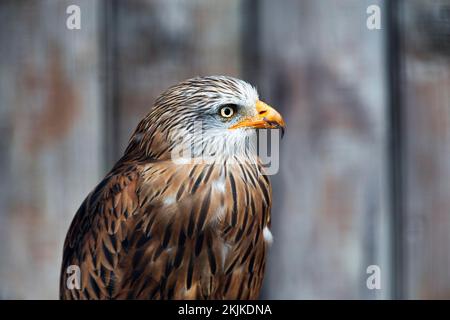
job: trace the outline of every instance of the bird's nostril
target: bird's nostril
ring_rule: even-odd
[[[262,115],[267,113],[267,110],[263,110],[259,111],[259,114]]]

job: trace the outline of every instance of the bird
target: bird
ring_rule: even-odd
[[[263,281],[268,249],[272,241],[271,224],[272,191],[270,182],[255,148],[255,138],[258,130],[284,130],[286,126],[282,116],[272,107],[260,100],[256,88],[245,81],[227,75],[194,77],[174,85],[161,94],[134,131],[122,156],[105,177],[84,200],[76,213],[65,238],[60,278],[60,299],[165,299],[186,300],[209,299],[258,299]],[[69,286],[74,266],[78,271],[79,286]]]

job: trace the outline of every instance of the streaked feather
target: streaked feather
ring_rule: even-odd
[[[225,95],[239,99],[253,99],[256,94],[251,87],[243,86],[237,79],[218,77],[205,80],[208,85],[203,86],[197,81],[191,80],[170,89],[156,101],[156,108],[139,124],[123,157],[99,185],[90,193],[77,212],[65,240],[60,285],[60,298],[66,299],[258,299],[264,273],[267,242],[263,238],[264,229],[270,227],[271,189],[269,181],[263,174],[260,164],[243,157],[237,162],[200,163],[176,164],[170,158],[171,143],[168,139],[169,130],[181,125],[173,106],[193,99],[200,110],[223,100]],[[81,271],[81,290],[66,288],[67,277],[66,268],[70,265],[78,265]],[[184,112],[183,117],[196,117],[196,112]],[[161,117],[157,127],[154,122],[155,117]]]

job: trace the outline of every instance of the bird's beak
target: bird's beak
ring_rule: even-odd
[[[283,137],[286,125],[282,117],[275,109],[263,102],[258,100],[256,103],[256,115],[252,117],[248,117],[237,123],[228,128],[231,129],[244,128],[265,129],[281,129]]]

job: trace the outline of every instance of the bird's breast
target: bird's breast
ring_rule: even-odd
[[[153,230],[154,233],[163,237],[166,232],[164,228],[170,227],[174,233],[174,238],[171,242],[175,248],[179,240],[180,234],[188,240],[192,240],[192,248],[199,251],[200,244],[198,238],[204,235],[211,244],[221,255],[217,255],[218,264],[226,266],[227,260],[237,250],[245,250],[251,245],[271,242],[270,224],[271,191],[269,181],[255,165],[246,163],[228,164],[188,164],[178,165],[167,163],[155,164],[145,170],[144,182],[141,188],[140,204],[143,208],[148,207],[149,214],[157,216],[153,218],[153,225],[159,226],[160,230]]]

